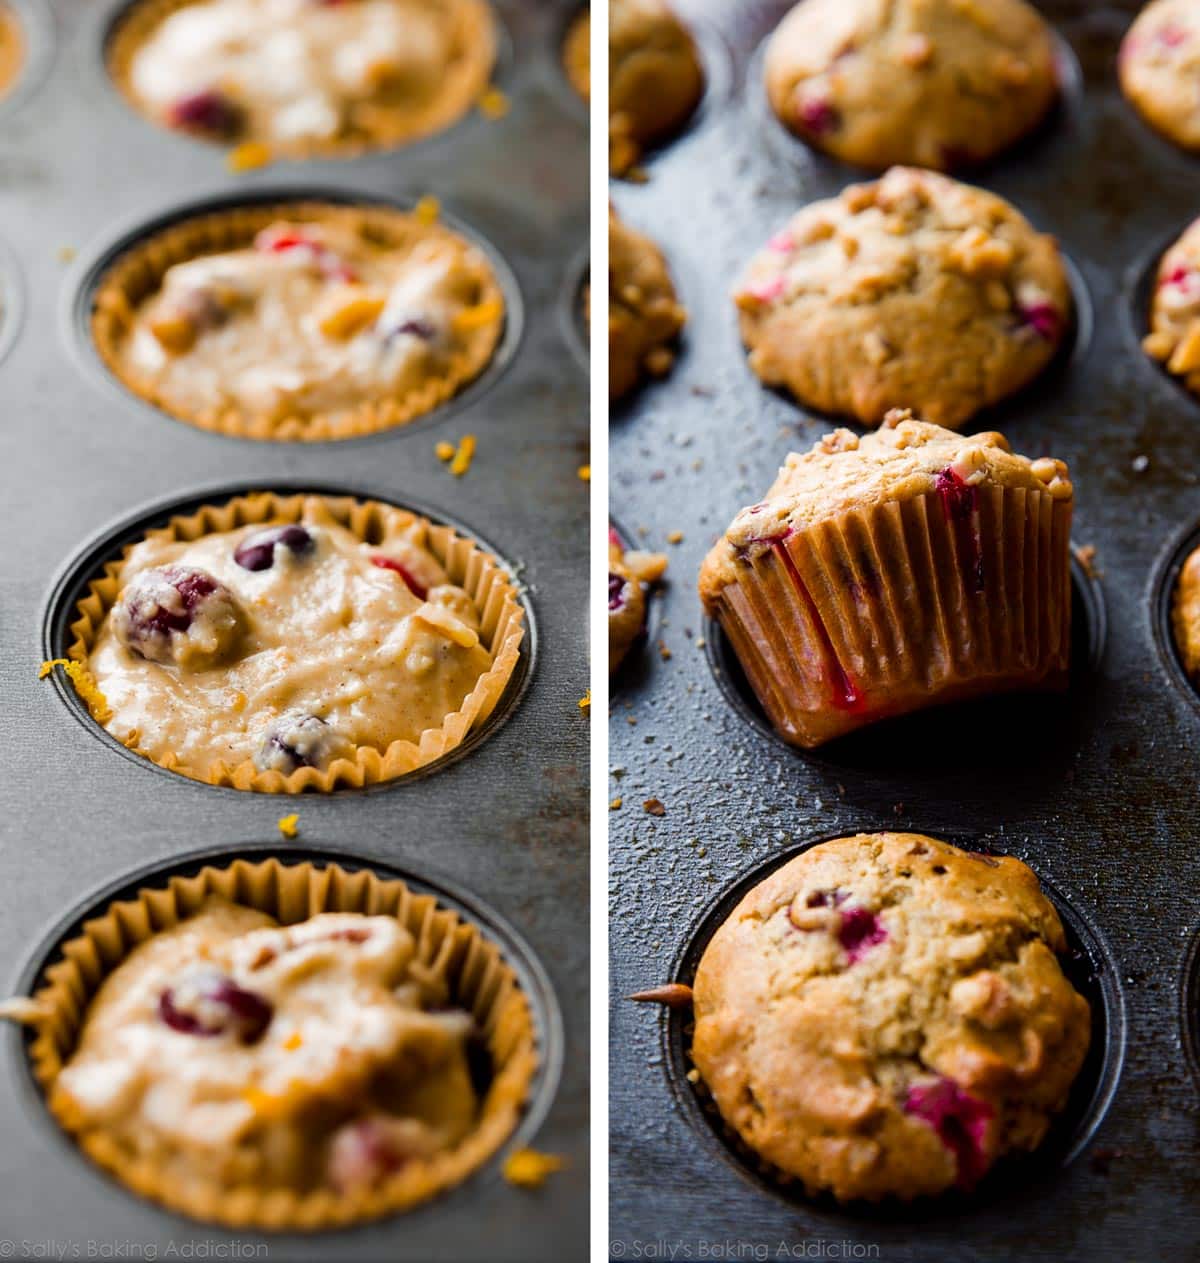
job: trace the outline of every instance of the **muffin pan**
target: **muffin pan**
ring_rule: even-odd
[[[401,872],[472,901],[479,892],[541,962],[562,1014],[562,1079],[539,1090],[517,1139],[568,1161],[539,1193],[514,1188],[500,1178],[498,1162],[447,1199],[364,1228],[304,1238],[238,1234],[246,1248],[289,1260],[576,1260],[586,1257],[588,1162],[587,720],[576,705],[587,689],[588,489],[575,472],[588,458],[588,379],[567,348],[555,302],[588,233],[586,129],[552,94],[563,5],[501,0],[495,6],[515,55],[503,82],[511,112],[496,121],[476,117],[418,146],[349,160],[282,164],[234,177],[218,148],[158,130],[127,108],[102,69],[102,36],[119,5],[52,0],[61,49],[37,93],[7,115],[0,136],[0,237],[18,262],[26,301],[19,339],[0,365],[6,457],[0,466],[0,532],[7,543],[0,583],[0,660],[9,717],[0,734],[0,830],[11,857],[0,947],[9,964],[0,993],[20,993],[31,943],[53,944],[94,892],[200,851],[303,848]],[[286,485],[355,491],[467,524],[513,566],[537,621],[538,649],[528,640],[525,693],[450,765],[377,791],[285,798],[215,790],[116,755],[39,672],[61,583],[115,540],[113,522],[131,530],[151,509],[235,488]],[[286,195],[299,191],[405,204],[428,194],[508,265],[528,318],[503,375],[431,420],[364,440],[311,445],[232,441],[169,421],[79,361],[81,287],[103,249],[172,208]],[[98,1175],[61,1137],[30,1090],[22,1033],[0,1029],[0,1130],[5,1134],[3,1236],[86,1251],[87,1242],[134,1242],[144,1255],[231,1245],[228,1234],[158,1210]],[[434,453],[435,443],[470,433],[479,441],[471,470],[456,479]],[[276,821],[298,812],[298,840],[284,843]],[[68,267],[60,253],[82,252]]]
[[[620,1254],[665,1241],[695,1257],[781,1257],[872,1246],[889,1262],[1187,1256],[1200,1233],[1200,1204],[1194,1178],[1198,1079],[1186,1048],[1200,1049],[1200,948],[1184,968],[1200,919],[1191,873],[1200,719],[1191,688],[1169,678],[1155,641],[1162,614],[1155,562],[1200,527],[1200,437],[1195,406],[1142,354],[1125,313],[1140,313],[1139,278],[1152,252],[1174,239],[1199,211],[1196,162],[1154,143],[1116,86],[1116,49],[1139,4],[1046,0],[1040,6],[1079,61],[1081,78],[1044,133],[964,178],[1000,194],[1058,240],[1074,265],[1073,289],[1097,315],[1064,362],[966,428],[1001,430],[1019,453],[1067,460],[1076,489],[1075,545],[1095,547],[1094,580],[1075,567],[1075,670],[1068,694],[1015,697],[926,713],[811,754],[789,748],[754,722],[725,662],[717,634],[705,624],[695,585],[702,558],[739,509],[760,497],[789,450],[805,450],[831,425],[757,382],[747,364],[729,291],[751,253],[800,206],[868,177],[829,158],[784,162],[764,131],[754,53],[790,6],[786,0],[675,0],[681,16],[718,24],[735,55],[731,100],[648,164],[649,183],[610,187],[619,212],[662,245],[690,315],[673,373],[633,395],[612,423],[612,512],[645,548],[669,553],[658,628],[671,660],[649,648],[613,700],[610,730],[611,869],[611,1233]],[[792,1191],[781,1197],[714,1135],[683,1072],[681,1016],[622,998],[687,973],[704,915],[749,878],[813,838],[904,828],[1020,856],[1045,883],[1110,991],[1122,990],[1129,1031],[1123,1068],[1106,1031],[1101,1096],[1059,1125],[1064,1147],[1009,1171],[987,1197],[895,1212],[836,1207]],[[1095,957],[1093,932],[1112,949]],[[665,815],[644,811],[657,798]]]

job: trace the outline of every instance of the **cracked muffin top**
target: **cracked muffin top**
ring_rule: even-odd
[[[1192,0],[1154,0],[1143,9],[1123,40],[1118,63],[1120,83],[1127,98],[1150,125],[1171,141],[1187,150],[1200,150],[1200,112],[1197,108],[1197,98],[1200,93],[1200,14]]]
[[[1200,219],[1192,223],[1164,255],[1158,269],[1150,314],[1151,331],[1143,340],[1143,349],[1153,358],[1162,362],[1167,371],[1181,378],[1192,393],[1200,394]]]
[[[662,377],[671,369],[675,358],[673,346],[687,319],[685,309],[678,303],[675,287],[663,253],[653,241],[624,222],[609,205],[609,296],[610,398],[615,399],[629,393],[645,376]]]
[[[1028,383],[1049,363],[1071,329],[1072,305],[1066,272],[1054,238],[1038,233],[1016,209],[994,194],[930,172],[896,167],[876,182],[850,186],[840,196],[806,206],[753,258],[733,293],[752,369],[769,386],[786,386],[803,404],[876,426],[892,407],[910,407],[932,422],[953,428]]]
[[[110,49],[110,70],[135,107],[161,125],[219,141],[257,142],[283,154],[392,145],[414,140],[450,126],[471,108],[486,89],[495,57],[494,20],[484,0],[346,0],[315,4],[310,0],[186,0],[182,3],[141,0],[116,30]]]
[[[1022,0],[803,0],[786,16],[769,43],[765,69],[769,101],[782,123],[809,143],[849,163],[876,168],[905,163],[944,170],[986,160],[1034,129],[1047,114],[1059,91],[1051,32],[1036,10]]]
[[[405,422],[450,397],[486,366],[501,335],[506,308],[493,271],[482,250],[439,224],[424,222],[413,212],[310,205],[294,218],[247,212],[245,230],[237,212],[182,223],[128,252],[162,267],[162,250],[180,254],[145,293],[145,273],[119,260],[97,293],[94,327],[101,352],[121,380],[142,397],[188,423],[256,438],[301,439],[350,437]],[[138,288],[132,292],[119,278],[127,274]],[[206,225],[211,225],[212,242],[201,242]]]
[[[800,1178],[810,1192],[830,1191],[840,1200],[918,1197],[975,1185],[1003,1154],[1037,1148],[1056,1113],[1063,1109],[1090,1042],[1090,1007],[1065,978],[1057,958],[1067,949],[1060,919],[1027,866],[1013,858],[973,854],[921,835],[885,833],[845,838],[819,845],[788,862],[752,890],[716,932],[697,968],[693,1060],[725,1119],[748,1145],[779,1170]]]
[[[445,1009],[444,987],[417,963],[414,936],[393,917],[330,912],[284,928],[263,913],[210,896],[197,914],[143,942],[107,977],[86,1012],[77,1048],[55,1082],[56,1111],[69,1118],[76,1133],[105,1133],[121,1148],[153,1159],[165,1184],[361,1193],[393,1176],[409,1163],[427,1161],[459,1142],[473,1126],[479,1106],[465,1051],[475,1023],[468,1013]]]
[[[965,436],[917,419],[906,409],[890,413],[880,430],[861,436],[843,428],[825,435],[806,453],[790,453],[761,502],[740,511],[703,564],[700,591],[710,600],[737,577],[736,560],[753,557],[790,534],[870,509],[880,504],[936,494],[951,507],[986,484],[1048,493],[1056,499],[1071,500],[1074,491],[1064,462],[1048,457],[1033,460],[1012,452],[1006,437],[994,431]]]
[[[609,9],[610,170],[615,174],[626,174],[638,161],[645,150],[670,138],[681,130],[698,105],[704,90],[704,73],[693,37],[665,0],[610,0]]]
[[[162,765],[207,780],[216,768],[251,764],[258,771],[289,775],[302,767],[327,770],[340,759],[354,760],[360,747],[385,753],[395,742],[415,742],[457,713],[492,664],[492,654],[480,638],[480,613],[468,593],[454,584],[424,543],[425,521],[389,509],[381,539],[370,543],[336,521],[320,498],[310,497],[296,522],[247,526],[188,539],[148,537],[130,549],[117,575],[121,593],[101,627],[86,663],[107,708],[105,726],[121,740]]]

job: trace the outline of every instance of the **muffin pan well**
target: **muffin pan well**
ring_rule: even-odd
[[[447,1200],[355,1230],[308,1238],[239,1234],[247,1249],[309,1263],[446,1258],[508,1263],[585,1259],[588,1195],[587,717],[575,705],[588,686],[587,630],[588,488],[575,475],[588,450],[588,381],[565,348],[555,302],[588,233],[586,129],[553,95],[553,31],[569,4],[499,0],[495,7],[515,52],[502,84],[511,108],[502,119],[471,118],[438,138],[399,151],[330,162],[285,163],[237,176],[227,170],[222,149],[156,129],[127,108],[103,70],[102,36],[121,3],[49,0],[62,48],[36,94],[5,115],[0,135],[0,236],[19,262],[26,302],[20,336],[1,364],[5,453],[0,469],[0,646],[9,720],[0,728],[0,832],[11,856],[0,946],[9,964],[0,995],[14,995],[27,980],[16,963],[91,892],[198,852],[250,838],[306,848],[420,876],[451,892],[483,893],[497,916],[514,925],[544,969],[563,1016],[562,1071],[518,1139],[566,1161],[539,1192],[512,1187],[493,1168]],[[468,524],[510,564],[536,610],[537,640],[521,700],[462,757],[388,791],[283,797],[218,791],[114,754],[50,679],[38,681],[53,594],[68,572],[80,579],[101,550],[151,511],[219,490],[290,485],[357,492]],[[112,383],[81,336],[79,304],[99,255],[169,211],[299,192],[405,205],[429,195],[506,263],[522,301],[523,329],[502,375],[431,424],[402,427],[367,440],[313,445],[235,442],[168,420]],[[87,1241],[135,1241],[143,1254],[192,1251],[229,1238],[141,1201],[95,1173],[26,1101],[20,1034],[8,1030],[10,1056],[0,1057],[0,1128],[6,1139],[4,1236],[86,1249]],[[471,469],[456,479],[434,451],[438,441],[458,442],[469,433],[478,441]],[[277,821],[295,812],[299,837],[284,844]]]
[[[43,655],[46,660],[64,659],[76,637],[73,627],[79,617],[79,605],[93,581],[104,573],[106,563],[120,558],[125,548],[145,537],[149,530],[165,525],[171,518],[190,515],[209,505],[219,505],[239,496],[266,490],[284,495],[309,494],[334,498],[349,496],[359,500],[394,501],[361,488],[277,481],[268,486],[224,486],[205,491],[198,490],[164,504],[158,504],[108,528],[65,567],[52,590],[43,619]],[[386,780],[370,788],[393,786],[430,775],[464,757],[497,729],[523,696],[533,669],[537,639],[533,609],[527,593],[518,589],[524,629],[518,661],[496,706],[468,735],[465,740],[437,760],[397,778]],[[139,764],[175,777],[171,771],[129,749],[93,718],[84,699],[58,671],[54,673],[54,686],[74,713],[105,745]],[[497,560],[510,574],[515,567],[473,530],[423,507],[406,503],[398,506],[440,525],[448,526]]]
[[[1088,1055],[1073,1088],[1066,1110],[1054,1123],[1042,1147],[1030,1158],[1013,1157],[999,1163],[970,1198],[956,1196],[906,1207],[883,1205],[839,1208],[832,1198],[821,1200],[821,1209],[830,1215],[918,1223],[927,1216],[961,1215],[969,1206],[1019,1196],[1022,1186],[1074,1161],[1081,1155],[1105,1117],[1119,1084],[1127,1036],[1124,990],[1111,950],[1095,924],[1045,882],[1042,890],[1060,915],[1069,947],[1060,960],[1065,975],[1092,1008],[1092,1032]],[[715,1134],[722,1157],[730,1160],[754,1183],[793,1205],[805,1206],[808,1200],[801,1184],[768,1167],[723,1120],[703,1082],[690,1082],[692,1016],[689,1008],[664,1009],[662,1029],[666,1070],[680,1109],[710,1144]],[[751,870],[721,893],[696,924],[670,971],[670,980],[692,985],[697,967],[712,936],[748,892],[788,860],[830,838],[817,838],[781,853]],[[975,850],[985,849],[974,839],[947,839]]]
[[[289,204],[320,203],[347,207],[360,206],[406,211],[414,209],[416,198],[353,197],[340,186],[262,190],[207,198],[170,209],[121,231],[114,240],[91,251],[75,269],[64,290],[64,317],[86,366],[100,375],[106,386],[120,391],[131,407],[146,409],[167,420],[191,425],[138,395],[117,377],[97,346],[92,327],[96,296],[110,270],[126,253],[152,238],[192,219],[239,209],[279,208],[284,215]],[[504,328],[489,360],[475,377],[465,382],[450,398],[404,423],[366,434],[316,440],[320,442],[353,442],[438,422],[479,401],[505,373],[520,345],[525,317],[520,285],[501,252],[480,233],[458,220],[452,211],[439,208],[438,223],[483,252],[501,291],[505,306]],[[286,442],[298,440],[268,439],[218,432],[224,437],[251,438],[255,441]]]
[[[118,877],[52,926],[26,963],[19,983],[23,994],[35,994],[55,978],[64,958],[63,947],[85,937],[114,904],[135,904],[141,891],[160,893],[196,878],[205,870],[224,872],[238,863],[247,866],[234,883],[239,899],[278,917],[277,911],[249,897],[256,884],[278,896],[283,880],[257,884],[250,872],[276,861],[287,871],[310,867],[328,881],[335,870],[348,875],[368,873],[383,882],[402,882],[412,896],[436,900],[437,913],[449,912],[479,936],[489,952],[496,950],[502,968],[508,968],[528,1015],[534,1061],[532,1072],[522,1060],[523,1102],[512,1133],[503,1143],[502,1152],[527,1142],[544,1120],[561,1074],[563,1062],[562,1021],[554,992],[541,964],[513,927],[467,892],[379,863],[362,861],[352,852],[315,850],[254,842],[242,847],[204,851]],[[9,1045],[27,1104],[36,1124],[48,1129],[82,1161],[86,1158],[48,1110],[42,1078],[72,1055],[77,1013],[71,1012],[43,1034],[33,1028]],[[458,958],[449,977],[453,999],[476,1011],[485,1011],[503,991],[499,974],[479,952]],[[441,1215],[463,1209],[473,1182],[496,1180],[498,1160],[494,1157],[462,1182],[444,1190],[429,1212]],[[471,1057],[472,1077],[482,1097],[503,1068],[481,1040]],[[493,1036],[506,1042],[510,1054],[519,1052],[502,1026],[492,1028]],[[93,993],[103,977],[84,979]],[[118,1185],[123,1196],[134,1198],[132,1191]],[[70,960],[87,959],[77,954],[67,954]],[[125,924],[136,925],[136,918],[127,917]]]
[[[875,1247],[888,1263],[944,1263],[959,1259],[1168,1257],[1190,1253],[1200,1231],[1200,1206],[1192,1177],[1198,1085],[1184,1047],[1181,1011],[1197,1012],[1197,982],[1183,999],[1184,959],[1200,921],[1193,871],[1195,782],[1200,771],[1200,718],[1191,688],[1172,687],[1156,649],[1155,562],[1200,521],[1200,433],[1192,400],[1160,382],[1127,327],[1138,271],[1197,214],[1197,163],[1153,144],[1116,85],[1116,49],[1140,2],[1038,1],[1079,62],[1081,79],[1045,132],[965,178],[1003,196],[1063,245],[1082,318],[1096,317],[1065,361],[966,429],[1002,431],[1017,453],[1065,459],[1075,486],[1074,544],[1095,549],[1088,578],[1075,568],[1075,677],[1067,694],[1014,696],[983,707],[936,711],[858,734],[854,744],[804,754],[749,721],[744,697],[714,678],[709,654],[722,657],[695,590],[702,559],[739,509],[758,500],[789,450],[805,451],[831,424],[761,386],[748,367],[729,293],[748,257],[797,209],[865,178],[863,172],[830,160],[784,161],[764,130],[755,52],[790,6],[787,0],[675,0],[680,16],[718,23],[734,53],[735,81],[729,103],[649,163],[646,185],[611,184],[617,211],[663,246],[690,316],[673,373],[633,395],[611,427],[612,512],[645,548],[669,552],[658,633],[672,657],[644,654],[645,668],[614,696],[610,729],[611,871],[611,1236],[633,1258],[633,1242],[676,1241],[694,1257],[727,1241],[775,1253]],[[659,1011],[623,998],[673,978],[705,909],[743,878],[812,838],[905,827],[1019,856],[1083,919],[1075,931],[1086,946],[1091,922],[1112,950],[1103,975],[1121,984],[1128,1027],[1126,1062],[1111,1101],[1077,1161],[1019,1168],[994,1198],[895,1216],[838,1210],[796,1194],[784,1200],[741,1176],[699,1110],[672,1089],[681,1071]]]

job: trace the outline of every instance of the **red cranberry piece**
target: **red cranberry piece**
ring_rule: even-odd
[[[327,1168],[329,1181],[342,1192],[372,1187],[400,1169],[416,1155],[410,1148],[405,1146],[397,1128],[380,1119],[364,1119],[344,1125],[334,1136],[330,1148]]]
[[[838,933],[839,942],[847,954],[850,964],[855,963],[863,957],[869,949],[886,941],[888,937],[887,931],[875,914],[865,907],[852,907],[842,912]]]
[[[174,565],[146,570],[135,576],[112,611],[113,625],[117,638],[133,652],[149,660],[198,668],[213,665],[229,652],[238,633],[240,618],[236,599],[227,588],[207,572],[193,567]]]
[[[1182,265],[1178,265],[1161,277],[1158,283],[1159,288],[1172,287],[1186,288],[1195,273],[1190,269]]]
[[[402,563],[395,559],[384,555],[378,554],[371,557],[372,564],[380,568],[388,570],[399,575],[411,592],[420,600],[424,601],[427,596],[428,589],[418,581]]]
[[[840,116],[826,99],[815,97],[811,97],[801,101],[797,110],[797,120],[803,131],[814,136],[823,136],[835,131],[840,125]]]
[[[627,582],[625,578],[610,571],[608,578],[608,609],[611,614],[620,611],[626,604],[625,590]]]
[[[1062,322],[1060,313],[1053,304],[1046,302],[1039,302],[1017,309],[1017,314],[1022,326],[1030,328],[1041,338],[1046,341],[1055,341],[1061,330]]]
[[[987,1171],[989,1162],[985,1149],[988,1128],[995,1111],[989,1103],[972,1096],[951,1079],[943,1078],[934,1083],[910,1086],[904,1102],[904,1110],[933,1127],[943,1144],[954,1153],[957,1166],[957,1184],[967,1190],[973,1188]]]
[[[975,510],[977,499],[977,489],[968,483],[956,472],[952,466],[948,466],[937,474],[934,488],[941,499],[947,517],[952,520],[967,520]]]
[[[1155,36],[1156,41],[1165,46],[1171,48],[1179,47],[1188,41],[1189,33],[1186,28],[1177,23],[1169,22],[1158,30]]]
[[[247,1046],[259,1040],[272,1020],[274,1007],[264,997],[240,987],[228,976],[216,973],[205,973],[182,981],[176,987],[164,989],[159,998],[158,1015],[167,1026],[180,1033],[200,1037],[213,1037],[230,1033]]]
[[[312,552],[316,542],[308,530],[296,523],[284,526],[269,528],[255,532],[244,539],[235,550],[234,559],[243,569],[255,572],[269,569],[273,566],[277,547],[282,547],[297,558]]]
[[[255,756],[255,764],[261,771],[278,771],[287,774],[306,767],[322,768],[335,753],[340,755],[348,745],[326,721],[314,715],[300,712],[287,712],[265,734]]]
[[[174,126],[225,138],[235,135],[242,126],[243,116],[241,108],[227,96],[215,89],[206,89],[181,98],[174,103],[169,112],[169,122]]]
[[[390,341],[400,336],[406,335],[414,337],[423,342],[432,342],[436,336],[436,330],[430,322],[419,318],[410,318],[387,330],[384,335],[386,340]]]
[[[286,253],[297,250],[327,278],[352,284],[357,278],[355,271],[324,243],[300,232],[286,230],[273,226],[261,231],[255,239],[255,248],[266,253]]]

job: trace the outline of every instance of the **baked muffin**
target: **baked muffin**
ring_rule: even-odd
[[[1058,98],[1058,78],[1051,32],[1036,10],[1022,0],[802,0],[785,18],[770,40],[764,69],[771,108],[787,127],[815,147],[845,161],[872,169],[907,164],[946,170],[989,159],[1035,129]]]
[[[217,212],[182,221],[129,248],[101,280],[94,302],[92,337],[110,369],[128,388],[181,421],[241,437],[282,440],[318,440],[354,437],[408,422],[451,398],[487,366],[504,330],[505,305],[496,276],[483,251],[425,215],[378,207],[351,207],[320,203],[288,203]]]
[[[23,67],[25,55],[25,42],[23,30],[19,18],[7,5],[0,3],[0,100],[15,86]]]
[[[245,788],[292,791],[382,781],[428,763],[458,745],[494,708],[516,663],[521,637],[521,613],[510,578],[495,562],[452,531],[393,506],[324,496],[245,496],[173,522],[128,548],[81,601],[70,658],[84,665],[94,692],[92,713],[119,740],[157,763],[195,779]]]
[[[1192,0],[1154,0],[1141,11],[1122,43],[1118,64],[1120,82],[1125,95],[1146,122],[1172,142],[1186,150],[1200,150],[1200,114],[1195,106],[1200,92],[1200,14]]]
[[[117,27],[108,47],[109,72],[133,107],[159,125],[215,141],[261,144],[277,155],[350,154],[366,149],[407,143],[446,129],[468,112],[486,90],[495,59],[495,23],[487,0],[364,0],[319,4],[306,0],[138,0]]]
[[[1194,682],[1200,685],[1200,547],[1188,556],[1180,572],[1173,597],[1172,610],[1172,626],[1177,650],[1185,670]]]
[[[1143,349],[1153,358],[1161,362],[1168,372],[1180,378],[1193,394],[1200,394],[1200,220],[1195,220],[1163,256],[1158,269],[1150,313],[1150,332],[1143,340]]]
[[[672,138],[682,129],[700,102],[704,89],[704,73],[694,39],[665,0],[609,0],[609,139],[610,171],[621,176],[635,166],[645,151]]]
[[[912,1199],[976,1185],[1001,1156],[1036,1149],[1065,1105],[1090,1043],[1090,1007],[1064,976],[1058,958],[1067,946],[1060,920],[1029,868],[1014,858],[973,854],[921,835],[885,833],[844,838],[816,846],[791,860],[750,891],[710,940],[695,976],[693,1060],[725,1120],[753,1150],[782,1173],[799,1178],[811,1194],[829,1191],[840,1200]]]
[[[562,52],[565,73],[576,93],[585,101],[590,101],[590,9],[584,9],[573,19],[568,29]]]
[[[825,436],[806,454],[790,454],[762,502],[741,511],[703,562],[698,588],[706,611],[719,621],[770,721],[787,741],[810,749],[880,719],[936,704],[1008,690],[1064,687],[1069,669],[1071,604],[1070,541],[1073,489],[1062,461],[1016,456],[999,433],[963,437],[898,411],[878,431],[860,438],[844,428]]]
[[[495,1153],[515,1127],[538,1063],[528,1000],[501,952],[477,927],[404,883],[365,870],[244,858],[153,884],[91,916],[41,978],[35,996],[0,1005],[0,1013],[31,1025],[30,1065],[56,1120],[90,1159],[136,1194],[198,1219],[237,1228],[299,1231],[348,1225],[409,1208],[459,1183]]]
[[[935,423],[957,429],[981,409],[1002,400],[1033,380],[1051,362],[1072,327],[1072,302],[1066,271],[1054,239],[1036,232],[1018,211],[994,194],[930,172],[896,167],[876,182],[848,187],[839,197],[806,205],[751,261],[733,294],[751,367],[766,385],[788,388],[802,404],[874,427],[892,407],[909,407]]]
[[[674,285],[662,252],[648,237],[630,228],[609,205],[609,301],[610,399],[616,399],[630,392],[645,376],[664,377],[675,361],[673,346],[686,322],[686,312],[677,300]]]
[[[622,664],[633,646],[645,632],[647,615],[645,587],[659,581],[667,569],[666,555],[625,549],[620,536],[610,527],[609,535],[608,612],[609,672],[613,675]]]

